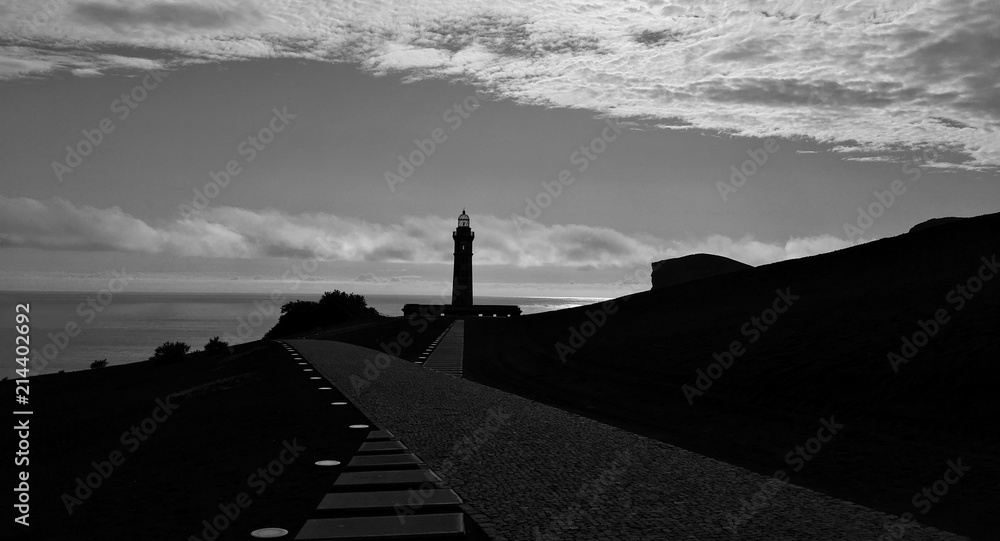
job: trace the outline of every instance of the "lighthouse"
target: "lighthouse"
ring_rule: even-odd
[[[422,317],[431,318],[441,316],[452,317],[461,319],[479,317],[505,317],[518,316],[522,313],[517,305],[475,305],[473,299],[472,245],[475,235],[471,229],[469,217],[464,208],[458,219],[458,225],[453,233],[454,253],[453,286],[451,304],[405,304],[402,309],[404,316],[413,318]]]
[[[462,214],[458,218],[458,224],[456,229],[453,233],[454,247],[454,257],[452,306],[473,306],[472,244],[475,234],[471,229],[469,217],[463,208]]]

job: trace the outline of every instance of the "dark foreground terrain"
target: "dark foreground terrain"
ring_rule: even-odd
[[[235,355],[212,359],[198,357],[163,366],[145,362],[71,373],[44,375],[31,379],[30,490],[29,528],[15,525],[10,519],[2,528],[2,539],[73,540],[183,540],[250,539],[250,531],[265,527],[281,527],[294,535],[314,511],[345,466],[320,468],[314,462],[334,458],[344,462],[357,451],[369,431],[347,428],[356,422],[379,428],[352,405],[333,407],[330,402],[346,400],[338,390],[320,392],[277,342],[257,342],[237,347]],[[226,508],[232,513],[241,492],[249,498],[234,520],[220,518]],[[206,531],[205,521],[226,525],[220,532]],[[14,395],[12,380],[0,385],[5,397]],[[90,476],[91,487],[78,488]],[[15,431],[7,430],[9,443]]]
[[[598,305],[507,319],[472,319],[466,321],[464,377],[573,411],[768,475],[784,469],[791,482],[894,514],[911,513],[918,522],[984,539],[1000,537],[1000,432],[995,428],[1000,408],[997,391],[1000,386],[1000,276],[980,284],[970,278],[989,275],[1000,254],[1000,214],[942,224],[833,253],[756,268],[632,295],[604,308]],[[429,324],[401,319],[330,334],[325,337],[377,349],[405,331],[415,342],[401,348],[400,356],[412,361],[448,324],[441,318]],[[901,346],[938,314],[943,322],[925,344],[903,353]],[[938,483],[939,495],[932,488],[958,460],[968,471],[953,484]],[[825,422],[844,428],[819,433]],[[894,368],[887,355],[891,352],[899,355]]]
[[[894,514],[911,513],[922,523],[984,539],[998,538],[1000,519],[995,513],[1000,497],[999,367],[1000,278],[969,283],[979,273],[986,278],[1000,253],[1000,214],[939,225],[839,252],[767,266],[637,294],[603,307],[598,305],[510,319],[478,319],[465,322],[465,377],[570,410],[768,475],[782,469],[794,483]],[[367,419],[353,408],[329,408],[341,394],[303,392],[302,375],[275,344],[253,343],[224,359],[193,359],[165,366],[142,363],[31,379],[31,529],[3,527],[19,539],[202,539],[203,520],[211,520],[241,492],[249,492],[253,501],[219,538],[246,538],[254,528],[278,525],[294,532],[306,519],[339,472],[313,467],[313,461],[354,452],[364,435],[341,428]],[[329,330],[316,336],[394,352],[412,361],[447,327],[449,321],[396,319]],[[125,459],[68,513],[63,499],[115,451]],[[258,494],[250,476],[279,457],[287,440],[306,449]],[[161,421],[148,421],[145,442],[121,435],[158,415],[156,408],[170,396],[177,409]],[[959,460],[966,470],[961,477],[944,473]],[[5,380],[0,389],[13,396],[13,382]],[[934,333],[925,341],[914,334],[924,328]],[[919,344],[903,350],[904,338]],[[899,355],[894,369],[887,354]]]
[[[792,482],[894,514],[911,512],[919,522],[980,538],[1000,538],[1000,431],[996,429],[1000,405],[1000,271],[992,268],[1000,257],[1000,214],[946,224],[828,254],[771,265],[633,295],[602,311],[598,305],[504,320],[471,320],[466,323],[465,371],[468,378],[596,416],[662,440],[763,473],[785,469]],[[945,495],[914,496],[935,484],[958,459],[970,470],[953,484],[938,483]],[[795,453],[831,418],[845,427],[802,455]],[[764,313],[777,303],[784,313]],[[935,335],[913,337],[925,327]],[[917,344],[903,351],[904,338]],[[887,356],[895,352],[895,369]]]

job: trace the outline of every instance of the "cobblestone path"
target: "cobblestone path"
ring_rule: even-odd
[[[964,539],[959,536],[928,527],[900,523],[896,517],[771,478],[508,393],[426,369],[367,349],[332,341],[290,340],[292,344],[367,415],[402,439],[464,499],[467,511],[495,540],[712,539],[725,540],[878,539]]]

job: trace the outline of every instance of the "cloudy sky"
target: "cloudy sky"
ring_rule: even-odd
[[[1000,18],[995,0],[782,2],[688,0],[520,2],[132,1],[19,0],[0,3],[0,289],[74,289],[94,287],[116,268],[139,274],[133,289],[250,291],[272,286],[314,256],[320,263],[304,275],[318,291],[337,286],[360,292],[436,293],[451,280],[451,231],[463,206],[473,219],[477,293],[606,296],[647,280],[650,261],[697,252],[714,253],[757,265],[839,249],[863,241],[901,234],[921,220],[948,215],[969,216],[1000,211]]]

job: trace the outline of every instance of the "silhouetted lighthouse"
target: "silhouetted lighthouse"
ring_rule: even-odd
[[[454,245],[454,261],[452,306],[473,306],[472,249],[472,243],[475,236],[471,229],[469,218],[464,209],[462,213],[458,218],[458,226],[453,233]]]
[[[471,229],[469,217],[463,208],[462,214],[458,217],[458,226],[453,233],[454,245],[454,264],[452,302],[446,305],[435,304],[427,305],[411,303],[404,305],[402,309],[404,316],[415,317],[428,317],[445,316],[458,318],[483,317],[508,317],[521,315],[521,309],[515,305],[475,305],[473,300],[472,265],[472,244],[475,236]]]

